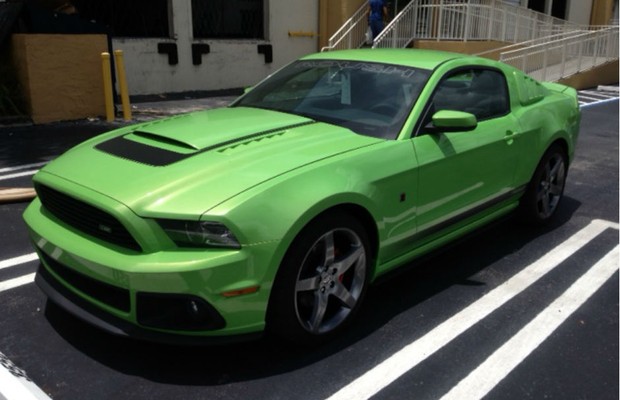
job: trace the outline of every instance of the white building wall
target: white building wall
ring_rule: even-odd
[[[316,52],[318,47],[318,37],[289,36],[289,32],[318,32],[318,0],[265,0],[265,22],[266,36],[264,40],[223,40],[193,39],[192,28],[191,2],[187,0],[171,0],[171,11],[172,15],[171,38],[151,39],[114,38],[113,43],[114,49],[123,49],[129,89],[131,95],[217,90],[246,87],[254,84],[286,64],[303,55]],[[176,43],[178,53],[178,65],[169,65],[167,55],[158,53],[158,43]],[[192,65],[192,43],[204,43],[210,45],[210,53],[202,55],[202,65]],[[257,45],[272,45],[273,62],[266,64],[265,55],[259,54]]]
[[[592,6],[592,0],[568,0],[567,9],[566,19],[571,22],[582,25],[589,25],[590,21]]]

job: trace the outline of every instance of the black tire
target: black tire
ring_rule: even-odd
[[[562,199],[568,170],[568,159],[565,151],[559,144],[554,144],[549,148],[540,161],[532,178],[520,203],[520,213],[525,222],[531,225],[544,225],[549,223],[553,218],[556,213]]]
[[[284,258],[272,289],[267,316],[267,329],[274,334],[299,344],[310,345],[322,343],[340,332],[351,320],[359,309],[367,288],[369,280],[371,253],[367,234],[361,223],[349,215],[331,213],[319,217],[304,228],[291,245]]]

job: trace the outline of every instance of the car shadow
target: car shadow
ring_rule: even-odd
[[[138,341],[109,335],[75,318],[48,301],[45,314],[53,329],[74,348],[94,360],[122,374],[142,377],[154,382],[179,385],[208,386],[247,381],[273,376],[300,369],[327,358],[373,335],[397,316],[413,308],[454,285],[485,285],[471,280],[472,276],[530,243],[540,236],[555,230],[568,222],[582,204],[576,200],[566,196],[556,218],[551,225],[536,229],[520,225],[515,217],[500,221],[478,231],[438,252],[410,263],[399,270],[398,278],[387,278],[370,288],[365,302],[356,319],[347,331],[330,342],[319,347],[308,348],[296,346],[268,336],[256,341],[226,345],[197,347],[165,345]]]

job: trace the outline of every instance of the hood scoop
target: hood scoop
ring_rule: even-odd
[[[135,131],[129,133],[98,144],[94,147],[101,152],[143,164],[160,167],[172,164],[193,156],[213,150],[225,151],[232,148],[255,141],[283,134],[287,130],[314,123],[313,120],[241,136],[219,142],[201,149],[189,143],[172,138],[168,135],[164,136],[153,132]]]
[[[99,144],[95,146],[96,149],[108,154],[136,162],[153,166],[166,166],[182,160],[191,156],[197,152],[195,149],[193,152],[181,152],[170,149],[171,145],[166,148],[159,147],[152,143],[144,143],[147,141],[137,141],[134,139],[140,135],[129,134],[120,136]],[[162,137],[161,143],[169,144],[169,139]]]
[[[163,136],[148,132],[140,131],[135,131],[126,137],[129,139],[148,145],[152,143],[152,144],[156,146],[159,144],[164,144],[180,148],[181,152],[186,151],[196,151],[201,149],[191,144],[178,140],[174,138],[168,137]]]

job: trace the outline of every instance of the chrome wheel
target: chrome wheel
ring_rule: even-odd
[[[562,155],[554,152],[544,165],[544,166],[537,189],[536,196],[536,207],[539,218],[543,219],[547,219],[551,217],[555,211],[562,196],[564,188],[566,175],[566,166]]]
[[[295,286],[295,311],[299,323],[308,332],[314,334],[322,334],[332,331],[343,323],[358,303],[366,283],[367,271],[367,257],[365,248],[361,239],[354,230],[343,228],[337,228],[324,233],[310,248],[303,259],[297,278]]]

